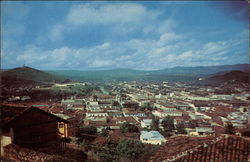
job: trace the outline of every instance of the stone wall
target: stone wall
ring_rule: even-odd
[[[0,146],[1,150],[1,156],[3,156],[3,147],[7,145],[11,144],[11,137],[7,136],[1,136],[1,148]]]
[[[4,158],[5,158],[16,161],[24,162],[32,162],[37,161],[35,162],[52,161],[70,161],[58,155],[51,155],[39,152],[26,148],[13,144],[11,144],[4,147]]]

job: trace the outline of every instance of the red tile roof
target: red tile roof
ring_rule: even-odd
[[[173,137],[168,139],[166,143],[160,147],[153,157],[151,157],[149,161],[152,162],[154,162],[163,161],[175,156],[178,154],[182,154],[181,153],[191,149],[208,142],[216,138],[211,136],[207,137],[198,137],[180,136],[176,136],[178,137]]]

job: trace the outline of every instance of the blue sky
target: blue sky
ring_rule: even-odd
[[[73,70],[89,70],[123,68],[127,68],[145,70],[151,70],[169,68],[177,66],[198,66],[249,63],[249,57],[248,6],[246,1],[216,2],[208,1],[190,2],[180,1],[175,2],[165,1],[155,2],[129,1],[123,2],[115,1],[111,2],[99,1],[90,2],[78,1],[73,2],[67,1],[38,2],[34,1],[22,2],[2,2],[2,47],[1,51],[2,59],[2,68],[12,68],[24,65],[43,70],[61,70],[66,69]]]

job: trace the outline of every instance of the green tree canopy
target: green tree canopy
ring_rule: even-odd
[[[119,102],[117,101],[113,101],[112,106],[120,106]]]
[[[170,136],[172,131],[175,129],[174,125],[174,121],[172,117],[170,116],[165,117],[162,121],[162,123],[161,123],[164,129],[164,132],[165,136]]]
[[[235,131],[233,126],[232,123],[227,123],[226,127],[225,128],[225,133],[228,134],[233,134],[231,135],[235,134]]]
[[[120,128],[121,132],[124,133],[129,132],[133,132],[137,133],[138,131],[137,125],[136,127],[134,124],[130,124],[129,122],[126,122],[122,124]]]
[[[139,157],[140,159],[140,155],[144,153],[144,151],[147,151],[143,148],[145,148],[143,144],[139,141],[129,140],[121,140],[118,144],[116,148],[121,157],[124,157],[131,160],[132,161],[134,161],[138,159]]]
[[[97,128],[93,126],[81,126],[83,127],[79,127],[79,129],[77,131],[77,136],[80,136],[80,134],[87,134],[96,135],[97,131]]]
[[[177,126],[177,130],[178,134],[187,134],[187,130],[186,132],[185,127],[183,123],[178,123],[180,124],[177,124],[176,128]]]
[[[106,127],[108,128],[103,128],[100,133],[101,136],[107,136],[110,130],[110,127]]]
[[[152,131],[153,130],[157,130],[158,132],[159,128],[159,118],[158,118],[155,116],[153,116],[151,126]]]

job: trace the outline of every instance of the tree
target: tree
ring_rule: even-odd
[[[183,123],[178,123],[180,124],[177,124],[176,128],[177,126],[177,130],[178,134],[187,134],[187,130],[186,132],[185,127]]]
[[[136,132],[137,133],[138,132],[138,128],[133,124],[128,123],[130,122],[126,122],[122,124],[120,128],[120,129],[122,133],[131,132]]]
[[[172,131],[175,129],[174,125],[174,121],[172,117],[170,116],[165,117],[162,121],[162,123],[161,123],[164,129],[164,132],[165,136],[170,136]]]
[[[153,130],[157,130],[158,132],[159,128],[159,118],[158,118],[155,116],[153,116],[151,126],[152,131]]]
[[[227,123],[225,130],[225,133],[228,134],[233,134],[231,135],[235,134],[235,131],[233,126],[232,123]]]
[[[82,135],[80,134],[87,134],[96,135],[97,131],[97,128],[93,126],[81,126],[83,127],[79,127],[76,133],[76,134],[78,137]]]
[[[147,108],[144,106],[140,106],[139,109],[141,111],[143,111]]]
[[[96,102],[98,98],[95,94],[93,97],[94,102],[95,100]]]
[[[109,143],[107,143],[103,145],[98,147],[94,147],[91,149],[94,149],[94,152],[97,153],[97,154],[100,159],[100,161],[105,162],[118,162],[119,160],[119,155],[116,148],[117,146],[117,144]]]
[[[118,152],[121,157],[124,157],[131,160],[132,161],[134,161],[138,159],[139,157],[140,159],[140,155],[144,153],[145,149],[144,145],[139,141],[131,140],[124,139],[126,140],[121,140],[118,144],[116,148]]]
[[[147,103],[147,109],[151,111],[153,111],[154,108],[153,107],[150,103]]]
[[[103,128],[101,131],[100,135],[103,136],[107,136],[109,132],[110,128],[111,127],[106,127],[108,128]]]
[[[112,104],[112,106],[120,106],[119,102],[118,101],[114,101]]]

